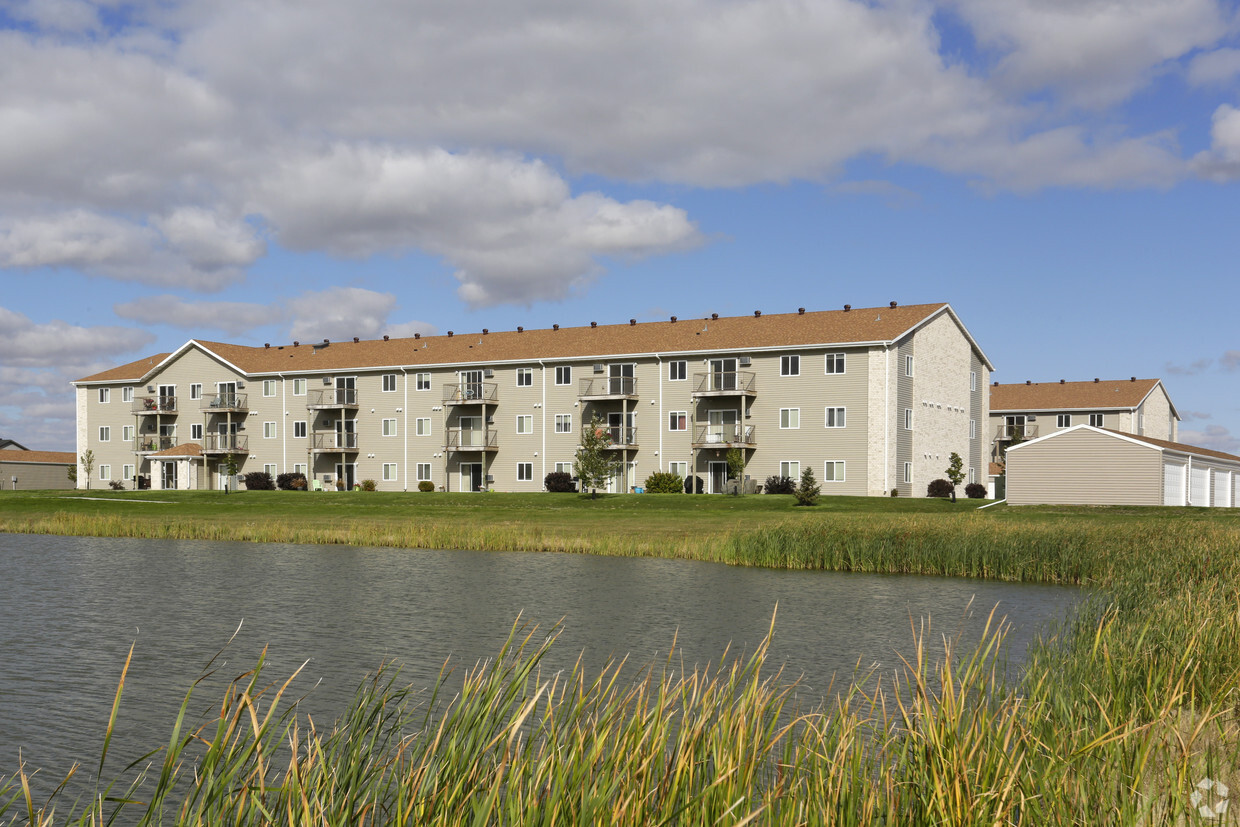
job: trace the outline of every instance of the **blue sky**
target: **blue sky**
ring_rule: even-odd
[[[1000,5],[986,0],[628,0],[624,2],[329,0],[207,1],[11,0],[0,12],[0,435],[41,450],[74,449],[72,379],[198,338],[252,343],[608,322],[935,301],[950,301],[997,367],[998,381],[1162,377],[1183,417],[1181,440],[1240,453],[1240,336],[1235,325],[1240,198],[1240,14],[1236,3],[1211,0],[1011,0]]]

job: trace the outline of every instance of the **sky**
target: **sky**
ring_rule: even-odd
[[[1240,7],[1235,0],[630,0],[158,0],[5,0],[0,5],[0,435],[36,450],[75,450],[73,379],[199,339],[251,344],[539,327],[853,307],[949,301],[996,368],[996,382],[1161,377],[1182,417],[1180,441],[1240,454],[1240,325]]]

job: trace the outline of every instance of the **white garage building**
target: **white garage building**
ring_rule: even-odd
[[[1010,447],[1006,453],[1007,497],[1008,504],[1157,505],[1235,507],[1240,501],[1240,456],[1158,439],[1081,425]]]

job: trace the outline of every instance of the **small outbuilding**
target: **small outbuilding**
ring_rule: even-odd
[[[0,450],[0,490],[71,489],[75,484],[68,478],[69,470],[77,464],[77,458],[70,452],[28,451],[10,440],[5,440],[5,445]]]
[[[1240,499],[1240,456],[1169,441],[1082,425],[1013,446],[1006,451],[1006,492],[1008,504],[1157,505],[1236,507]]]

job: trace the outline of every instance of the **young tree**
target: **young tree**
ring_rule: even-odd
[[[810,506],[815,504],[820,493],[820,487],[815,478],[811,467],[807,464],[801,475],[800,483],[794,493],[798,505]]]
[[[583,429],[582,438],[574,464],[574,473],[578,478],[583,491],[589,487],[592,500],[596,497],[597,489],[606,486],[609,479],[616,473],[619,464],[608,450],[611,442],[608,430],[600,418],[596,414]]]
[[[90,487],[91,474],[93,470],[95,461],[93,451],[88,448],[80,458],[80,463],[85,476],[86,488],[88,491]]]
[[[954,488],[958,486],[964,481],[966,476],[963,467],[963,461],[957,452],[951,452],[949,459],[950,461],[949,466],[945,473]]]
[[[746,462],[745,453],[743,449],[735,447],[729,450],[726,456],[729,477],[737,482],[735,494],[739,496],[743,483],[744,473]]]
[[[225,458],[224,464],[228,479],[225,484],[225,494],[230,493],[231,486],[236,478],[238,471],[238,465],[236,457],[233,453],[228,453]]]

